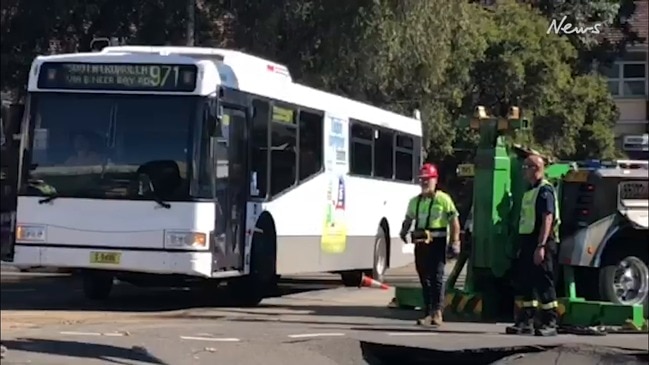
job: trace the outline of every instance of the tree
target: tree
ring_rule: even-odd
[[[288,65],[294,78],[315,86],[405,114],[411,114],[415,108],[423,109],[427,130],[435,133],[430,133],[433,149],[445,155],[452,152],[451,137],[454,132],[451,117],[447,112],[447,104],[457,109],[464,93],[455,86],[468,82],[469,69],[457,66],[461,63],[451,59],[453,50],[464,47],[461,53],[471,57],[481,53],[468,48],[475,43],[471,34],[460,30],[467,27],[466,5],[452,0],[426,1],[410,0],[397,2],[386,0],[313,0],[307,1],[285,0],[282,6],[272,6],[264,1],[249,1],[236,6],[237,44],[261,56],[279,60]]]
[[[524,0],[540,11],[548,20],[548,27],[554,21],[556,25],[572,25],[567,28],[579,27],[598,26],[584,32],[563,33],[577,50],[579,54],[575,61],[577,69],[583,73],[588,73],[594,61],[602,63],[609,63],[626,49],[628,45],[642,40],[635,31],[630,28],[627,20],[635,11],[635,0]],[[614,40],[603,36],[608,34],[616,36]]]
[[[31,62],[38,55],[68,52],[89,51],[91,40],[95,37],[118,37],[124,39],[127,43],[161,45],[169,44],[182,45],[185,41],[185,21],[187,14],[185,3],[180,1],[146,0],[125,0],[117,2],[106,0],[61,0],[57,1],[41,0],[3,0],[0,10],[0,30],[2,34],[1,53],[1,77],[3,90],[24,91]],[[220,2],[203,1],[197,1],[197,38],[210,45],[220,45],[227,44],[230,38],[227,20],[227,8]]]
[[[547,33],[547,15],[570,11],[593,12],[581,1],[582,8],[572,7],[558,1],[535,1],[533,7],[510,0],[488,10],[474,3],[452,0],[253,0],[247,1],[197,0],[196,36],[198,45],[228,46],[287,64],[295,80],[409,115],[416,107],[422,111],[428,156],[437,160],[453,153],[454,145],[471,146],[475,144],[475,133],[458,129],[454,123],[461,114],[471,113],[475,104],[487,105],[496,111],[513,104],[522,105],[537,127],[531,135],[517,137],[532,140],[563,158],[594,155],[596,150],[612,154],[612,127],[615,120],[615,109],[602,79],[577,68],[582,48],[569,38]],[[54,2],[42,0],[8,0],[2,2],[2,88],[24,88],[29,63],[37,53],[86,51],[93,36],[122,36],[128,43],[151,44],[185,44],[186,3],[151,0],[113,2],[106,0],[69,0]],[[614,13],[612,1],[596,0],[609,16]],[[557,11],[558,2],[566,7]]]
[[[510,105],[521,105],[528,117],[532,118],[534,127],[531,135],[539,148],[559,158],[586,157],[599,157],[599,153],[610,154],[613,138],[612,129],[616,120],[615,106],[604,81],[598,76],[590,74],[575,76],[574,67],[579,52],[566,38],[546,33],[547,21],[538,13],[510,0],[497,6],[490,15],[491,31],[486,32],[488,46],[483,60],[479,60],[473,67],[474,93],[473,100],[498,112]],[[530,139],[522,134],[520,139]],[[585,138],[593,139],[586,142]]]

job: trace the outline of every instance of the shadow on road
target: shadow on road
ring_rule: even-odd
[[[344,322],[344,317],[349,317],[350,321],[359,322],[358,317],[414,321],[421,314],[411,310],[390,309],[386,306],[345,304],[332,305],[328,303],[329,294],[325,292],[315,295],[324,302],[320,304],[305,303],[300,299],[286,301],[271,301],[254,308],[240,308],[228,300],[228,294],[225,288],[169,289],[142,288],[123,283],[116,285],[109,299],[104,301],[92,301],[85,299],[81,290],[80,280],[73,276],[36,276],[6,277],[3,273],[0,301],[0,308],[4,311],[28,311],[32,310],[53,311],[86,311],[152,313],[171,312],[163,314],[164,318],[246,321],[244,320],[267,321],[284,320],[292,314],[307,314],[322,318],[323,322],[314,322],[313,325],[324,324],[335,324],[335,321]],[[330,289],[341,287],[337,280],[308,280],[292,279],[282,280],[277,290],[271,297],[281,297],[293,294]],[[354,325],[361,326],[365,323],[339,323],[343,325]],[[349,288],[349,294],[357,293],[354,289]],[[347,296],[346,291],[334,295]],[[197,311],[191,309],[207,309]]]
[[[421,317],[421,312],[414,310],[407,310],[393,309],[386,306],[367,305],[315,304],[302,304],[298,303],[287,304],[263,304],[256,308],[263,308],[263,311],[243,308],[220,308],[215,313],[205,312],[184,312],[171,314],[170,318],[184,319],[207,320],[225,317],[226,320],[244,322],[274,322],[297,323],[311,325],[355,325],[362,326],[366,324],[362,322],[345,322],[344,317],[357,319],[368,318],[409,321],[413,323]],[[309,316],[313,318],[322,318],[322,321],[302,320],[298,316]],[[452,322],[460,323],[472,321],[461,318],[453,318]]]
[[[29,310],[60,311],[96,311],[119,312],[138,312],[149,313],[192,309],[197,308],[210,308],[231,307],[236,306],[228,298],[227,292],[224,287],[197,288],[190,290],[186,288],[164,289],[137,287],[124,283],[115,286],[109,299],[102,301],[92,301],[85,299],[81,290],[80,280],[73,276],[10,276],[3,273],[1,286],[0,307],[3,310],[25,311]],[[338,286],[338,282],[327,280],[322,281],[298,282],[283,281],[270,297],[277,297],[310,291],[329,289]]]
[[[125,360],[135,361],[148,364],[163,365],[167,363],[148,353],[145,349],[136,347],[128,349],[109,345],[88,343],[73,341],[67,341],[44,339],[28,338],[15,340],[3,341],[10,353],[13,350],[27,352],[80,358],[95,359],[101,360],[108,364],[126,364]]]

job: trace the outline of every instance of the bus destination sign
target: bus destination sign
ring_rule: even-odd
[[[197,69],[196,65],[162,64],[135,64],[113,63],[78,63],[48,62],[41,65],[38,81],[38,87],[42,89],[91,90],[155,91],[170,92],[191,92],[195,90],[197,81]]]

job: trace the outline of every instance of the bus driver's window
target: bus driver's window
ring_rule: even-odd
[[[65,165],[72,166],[100,165],[102,162],[100,155],[94,151],[93,141],[92,135],[87,133],[76,133],[71,135],[73,151],[72,155],[65,161]]]

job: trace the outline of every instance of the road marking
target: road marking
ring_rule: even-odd
[[[188,336],[180,336],[181,339],[186,340],[204,341],[217,342],[239,342],[240,340],[241,339],[233,338],[218,338],[208,337]]]
[[[311,334],[298,334],[290,335],[287,337],[292,338],[301,338],[320,337],[336,337],[345,336],[345,334],[343,333],[313,333]]]
[[[386,334],[389,336],[427,336],[438,335],[438,333],[430,332],[390,332]]]
[[[67,331],[63,331],[59,333],[63,335],[78,336],[96,336],[117,337],[123,337],[128,335],[127,333],[119,332],[100,333],[96,332],[87,332]]]
[[[63,331],[59,333],[63,335],[80,336],[99,336],[103,335],[101,333],[91,332],[85,332],[67,331]]]

